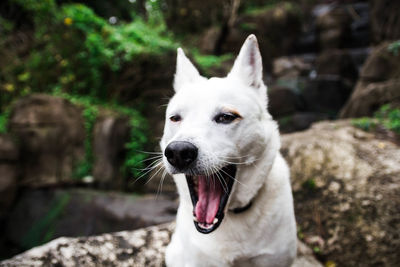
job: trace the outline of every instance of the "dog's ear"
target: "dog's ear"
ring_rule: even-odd
[[[235,61],[234,65],[232,69],[228,75],[228,77],[234,77],[240,79],[247,85],[252,87],[259,88],[263,83],[262,76],[262,60],[257,41],[255,35],[251,34],[246,40],[241,48],[240,52]]]
[[[174,88],[176,92],[180,90],[183,86],[185,84],[198,81],[199,80],[204,79],[199,73],[197,69],[195,67],[186,56],[181,48],[177,48],[177,52],[176,71],[174,79]]]

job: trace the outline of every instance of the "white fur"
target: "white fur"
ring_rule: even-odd
[[[267,102],[266,87],[262,80],[262,62],[255,35],[250,35],[244,43],[232,69],[227,78],[203,78],[186,57],[181,49],[178,49],[177,66],[174,85],[176,93],[169,103],[166,114],[166,122],[161,143],[162,152],[171,141],[189,141],[198,147],[198,159],[193,167],[198,171],[214,170],[226,165],[227,161],[237,163],[236,181],[225,209],[225,217],[219,227],[210,234],[199,233],[193,223],[193,207],[185,177],[177,172],[164,157],[165,168],[174,176],[180,197],[180,204],[177,215],[176,229],[166,253],[166,264],[170,267],[233,266],[290,266],[296,255],[296,229],[288,167],[279,152],[280,140],[276,122],[271,117],[267,110]],[[212,119],[216,114],[227,109],[236,110],[243,118],[228,124],[218,124]],[[227,210],[247,205],[250,201],[254,201],[251,208],[243,213],[235,214]],[[179,122],[173,122],[168,119],[177,113],[183,119]]]

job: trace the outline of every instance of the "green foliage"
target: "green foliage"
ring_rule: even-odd
[[[374,115],[383,126],[387,129],[395,132],[400,135],[400,109],[398,108],[391,108],[391,106],[387,104],[387,105],[382,106]]]
[[[205,72],[207,74],[208,70],[211,68],[215,67],[219,67],[223,64],[222,63],[233,58],[233,54],[225,54],[220,56],[212,55],[204,55],[200,53],[197,49],[192,49],[192,53],[195,61],[198,65],[201,71]]]
[[[305,182],[304,181],[302,185],[303,189],[307,190],[308,191],[312,191],[316,190],[317,186],[316,185],[315,179],[311,178],[309,180],[308,178]]]
[[[147,120],[142,116],[140,112],[132,108],[121,105],[114,101],[112,102],[106,102],[93,97],[87,96],[72,95],[60,92],[57,92],[53,95],[67,99],[75,104],[83,107],[83,113],[86,137],[85,135],[85,157],[83,161],[78,164],[73,176],[78,179],[80,179],[91,174],[94,162],[93,147],[93,129],[100,109],[109,110],[128,117],[131,130],[129,141],[125,144],[126,152],[125,161],[123,165],[124,171],[136,177],[139,175],[140,171],[138,170],[144,167],[143,161],[146,159],[147,155],[143,152],[148,141],[148,129]]]
[[[392,53],[393,53],[394,56],[398,56],[399,55],[400,45],[400,40],[398,40],[392,43],[388,46],[388,50]]]
[[[248,15],[259,15],[264,13],[279,6],[280,7],[287,11],[295,13],[301,14],[301,10],[297,4],[293,0],[292,2],[288,1],[272,0],[262,1],[262,5],[247,4],[247,6],[245,2],[244,7],[245,5],[244,13]]]
[[[75,177],[82,178],[92,173],[92,169],[94,160],[92,142],[93,144],[93,135],[94,125],[97,118],[98,112],[98,107],[93,105],[85,105],[82,114],[84,118],[85,134],[86,134],[85,139],[84,145],[85,149],[85,159],[79,165],[75,173]]]
[[[8,120],[9,118],[10,113],[8,109],[6,110],[0,114],[0,134],[2,133],[6,133],[7,131]]]
[[[138,151],[143,150],[147,141],[147,122],[138,111],[118,105],[113,98],[113,86],[110,82],[124,71],[124,66],[137,65],[175,50],[178,45],[166,26],[161,12],[160,1],[148,0],[145,8],[149,11],[146,19],[136,14],[132,14],[133,21],[112,25],[104,18],[99,16],[90,8],[82,4],[61,2],[54,0],[10,0],[19,5],[32,21],[34,34],[32,43],[27,39],[28,49],[23,53],[19,53],[19,47],[6,42],[12,39],[14,25],[0,16],[0,69],[0,132],[5,132],[9,114],[4,112],[11,102],[21,96],[36,92],[47,93],[63,97],[83,107],[86,134],[85,143],[85,159],[79,163],[74,176],[80,178],[90,175],[94,159],[92,144],[94,124],[100,109],[108,109],[129,116],[132,129],[130,142],[126,144],[128,158],[124,164],[125,169],[137,175],[139,169],[143,167],[141,163],[146,156]],[[196,51],[195,57],[201,68],[206,70],[212,67],[219,66],[232,55],[216,56],[204,56]]]
[[[59,6],[52,0],[39,1],[31,0],[13,0],[30,13],[33,18],[35,30],[34,46],[29,55],[27,60],[22,61],[10,71],[9,75],[5,79],[4,84],[9,84],[14,88],[26,88],[28,92],[52,92],[52,88],[62,88],[62,91],[74,94],[84,94],[106,99],[110,94],[106,79],[110,76],[104,74],[119,71],[125,63],[137,62],[150,56],[158,56],[178,47],[168,32],[162,19],[161,12],[157,12],[157,0],[149,6],[153,11],[147,21],[137,15],[131,23],[122,23],[118,25],[110,25],[107,20],[96,15],[91,8],[81,4],[63,4]]]
[[[0,33],[8,33],[12,31],[14,27],[14,24],[10,21],[0,16]]]
[[[263,5],[257,5],[251,4],[246,6],[244,12],[246,14],[253,15],[257,15],[271,9],[276,7],[281,1],[277,0],[268,0],[263,2]]]
[[[352,120],[353,125],[366,131],[374,130],[378,124],[382,126],[388,130],[393,131],[398,134],[400,134],[400,108],[393,108],[388,104],[382,106],[378,111],[374,113],[374,118],[362,117],[364,118],[356,119]]]
[[[251,32],[257,30],[257,25],[254,23],[242,23],[238,26],[243,30],[249,32]]]
[[[292,121],[293,117],[292,115],[287,115],[289,116],[284,116],[280,118],[278,118],[278,123],[281,128],[288,126]]]
[[[206,68],[215,67],[220,67],[223,62],[232,58],[232,56],[231,54],[221,55],[223,56],[207,55],[203,55],[199,53],[195,52],[197,53],[194,53],[194,57],[197,64],[199,64],[200,67],[206,69]]]
[[[365,131],[369,131],[375,128],[376,126],[376,121],[375,121],[371,118],[365,117],[361,117],[363,118],[355,119],[352,122],[352,123],[354,126],[359,128]]]

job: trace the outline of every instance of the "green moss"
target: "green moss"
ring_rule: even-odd
[[[307,179],[302,185],[303,189],[310,190],[308,191],[313,191],[317,188],[316,185],[315,179],[309,178],[311,179]]]
[[[213,67],[219,67],[223,64],[222,63],[230,59],[232,59],[233,55],[231,54],[227,54],[219,56],[213,55],[204,55],[200,53],[197,49],[193,49],[192,52],[195,62],[198,64],[201,69],[205,69]]]
[[[375,129],[378,124],[382,126],[388,130],[392,131],[400,135],[400,108],[393,108],[388,104],[382,106],[378,111],[374,113],[374,118],[362,117],[364,118],[354,119],[352,122],[353,125],[357,127],[366,131],[370,131]]]
[[[0,114],[0,133],[6,133],[8,131],[7,127],[10,113],[8,109],[5,110],[5,111]]]
[[[244,13],[244,14],[253,15],[257,15],[265,12],[276,7],[281,1],[277,0],[267,0],[262,6],[254,5],[250,5],[245,8]]]
[[[398,56],[399,55],[400,45],[400,40],[398,40],[392,43],[388,46],[388,50],[395,56]]]
[[[254,23],[242,23],[238,26],[243,30],[249,32],[255,31],[257,29],[257,25]]]
[[[11,32],[14,28],[14,26],[13,22],[10,21],[0,16],[0,34],[7,33]]]
[[[278,118],[278,123],[281,128],[283,128],[289,125],[292,121],[293,116],[291,115],[287,115],[289,116],[285,116]]]
[[[365,131],[369,131],[375,128],[376,126],[376,121],[371,118],[365,117],[361,118],[355,119],[352,120],[352,124],[356,127],[361,129]]]
[[[75,104],[83,107],[82,116],[83,114],[86,135],[85,138],[85,156],[83,161],[78,163],[73,175],[74,178],[80,179],[91,174],[93,167],[94,160],[93,149],[93,132],[95,123],[100,109],[106,109],[120,114],[129,117],[130,131],[130,136],[129,140],[125,145],[126,151],[126,155],[123,167],[125,172],[136,177],[139,176],[139,170],[145,166],[143,162],[146,158],[147,154],[143,152],[148,141],[148,126],[147,121],[139,111],[135,109],[121,105],[114,101],[110,103],[88,96],[72,95],[60,92],[57,92],[53,95],[67,99]]]
[[[379,120],[379,122],[387,129],[393,131],[398,134],[400,134],[400,109],[398,108],[393,108],[388,104],[383,106],[373,115]]]

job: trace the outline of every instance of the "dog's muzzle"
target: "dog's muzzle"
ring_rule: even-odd
[[[198,153],[198,148],[191,143],[186,141],[174,141],[169,144],[166,148],[164,154],[170,164],[176,168],[181,171],[186,169],[197,159]]]

